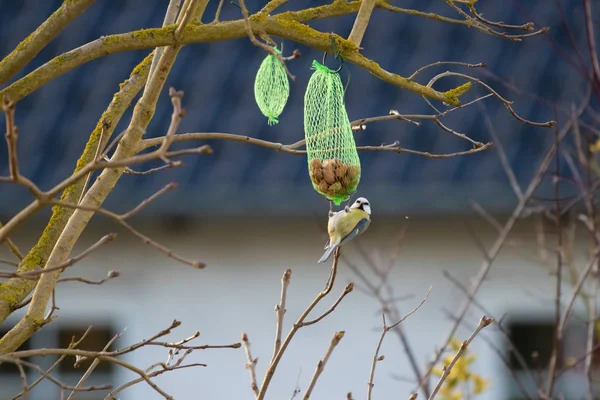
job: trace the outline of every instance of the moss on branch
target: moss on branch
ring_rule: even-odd
[[[71,0],[69,1],[64,1],[62,5],[43,23],[33,32],[28,36],[7,56],[0,63],[0,84],[4,83],[28,63],[53,39],[74,19],[86,10],[95,0]]]
[[[55,58],[0,92],[0,96],[6,94],[12,101],[18,101],[50,81],[78,66],[100,57],[119,52],[167,46],[175,44],[174,31],[176,26],[172,25],[163,28],[145,29],[137,31],[103,37]],[[322,51],[332,52],[330,34],[318,31],[302,23],[303,22],[355,13],[359,10],[360,2],[335,1],[331,4],[293,12],[288,12],[268,17],[259,12],[251,17],[254,26],[268,34],[297,42]],[[459,105],[458,99],[450,99],[442,93],[401,76],[384,70],[375,62],[361,55],[358,48],[353,43],[335,35],[337,45],[343,58],[347,61],[367,70],[377,77],[389,83],[438,101],[443,101],[455,106]],[[181,44],[215,42],[245,37],[247,33],[243,19],[204,25],[188,25],[180,41]],[[385,3],[379,1],[378,6]]]
[[[113,132],[118,122],[134,98],[144,86],[147,79],[153,52],[133,70],[128,80],[123,83],[106,110],[102,115],[95,128],[91,134],[83,152],[76,165],[75,172],[92,162],[95,156],[102,135],[101,147],[105,147]],[[41,268],[45,265],[50,254],[74,210],[60,206],[54,206],[50,220],[37,243],[22,261],[19,266],[17,272],[22,273]],[[37,282],[36,280],[19,278],[12,278],[0,285],[0,322],[6,319],[23,300],[30,294]],[[77,203],[84,188],[84,180],[80,180],[67,188],[62,193],[61,200],[68,203]]]

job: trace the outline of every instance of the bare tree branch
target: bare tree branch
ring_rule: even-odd
[[[360,7],[358,12],[351,32],[348,38],[348,40],[354,44],[358,48],[360,48],[361,43],[368,25],[369,23],[370,17],[374,7],[377,2],[376,0],[362,0]]]
[[[59,8],[33,32],[26,38],[7,56],[0,63],[0,84],[4,83],[25,66],[60,33],[71,22],[86,10],[96,0],[74,0],[63,2]]]
[[[310,382],[307,390],[302,400],[308,400],[313,391],[317,381],[323,371],[328,360],[332,353],[335,348],[339,343],[344,336],[345,332],[341,331],[335,333],[332,338],[329,346],[323,358],[318,363],[312,378]]]
[[[292,273],[291,269],[286,269],[282,277],[281,284],[281,295],[279,304],[275,306],[276,316],[276,331],[274,343],[274,349],[271,361],[272,362],[279,350],[281,346],[281,339],[283,327],[283,322],[286,309],[287,289],[290,283]]]
[[[326,287],[321,291],[304,311],[293,325],[281,345],[280,349],[267,368],[264,380],[259,389],[257,400],[263,400],[265,396],[270,383],[273,377],[278,364],[292,339],[299,329],[305,326],[304,322],[308,315],[323,298],[328,295],[333,287],[337,273],[337,269],[340,252],[339,247],[334,253],[334,258],[330,275]]]
[[[243,331],[242,336],[242,341],[246,356],[247,359],[246,368],[249,372],[251,384],[251,388],[255,398],[258,398],[259,391],[256,376],[256,365],[259,358],[253,358],[251,354],[250,345],[247,335]]]
[[[14,277],[29,279],[38,279],[41,274],[60,270],[64,270],[69,267],[80,261],[94,251],[106,243],[114,241],[117,235],[114,232],[103,237],[98,241],[80,254],[67,260],[59,265],[50,268],[21,273],[0,272],[0,278],[16,278]]]
[[[15,256],[18,260],[23,260],[24,257],[22,253],[16,244],[9,238],[6,238],[6,243],[9,249]],[[2,229],[3,225],[1,221],[0,224],[0,229]],[[18,262],[16,265],[18,266]]]
[[[445,350],[455,334],[459,324],[464,317],[474,297],[479,290],[490,269],[503,246],[509,233],[522,213],[525,209],[528,202],[541,182],[552,161],[557,148],[556,143],[553,144],[540,164],[535,174],[520,200],[489,251],[486,259],[482,264],[476,277],[469,290],[467,297],[464,302],[459,311],[457,321],[447,334],[442,346],[438,350],[429,366],[428,370],[419,384],[419,387],[425,385],[434,367],[439,361],[442,354]],[[563,127],[558,135],[559,141],[563,139],[568,132],[572,123],[568,121]],[[582,112],[587,107],[588,99],[582,103],[579,111]]]
[[[382,313],[383,325],[382,333],[378,342],[371,366],[370,374],[369,379],[367,386],[367,400],[371,400],[371,396],[374,385],[374,379],[376,366],[377,362],[384,360],[384,356],[379,356],[380,349],[384,339],[387,333],[395,328],[399,325],[405,320],[413,314],[424,304],[428,297],[431,291],[432,287],[430,285],[428,292],[419,305],[403,317],[388,327],[385,317],[385,313]]]
[[[180,46],[175,45],[165,49],[157,65],[156,72],[148,81],[143,94],[134,108],[132,118],[124,136],[112,157],[116,161],[126,159],[134,155],[144,132],[152,117],[159,95],[178,53]],[[0,354],[5,354],[15,350],[28,338],[35,332],[40,329],[44,322],[43,315],[60,274],[59,270],[41,276],[38,282],[28,310],[24,317],[0,340]],[[80,235],[95,212],[77,209],[70,217],[47,261],[46,267],[52,267],[65,261]],[[123,173],[123,169],[105,169],[96,180],[81,201],[81,205],[87,207],[100,207]],[[147,379],[148,383],[152,386],[156,386]],[[0,230],[0,236],[6,227]]]
[[[66,400],[73,400],[77,389],[81,388],[86,380],[93,372],[99,363],[100,362],[98,359],[94,359],[92,363],[78,382],[75,387],[76,390],[71,391],[71,392]],[[102,351],[104,352],[108,350],[113,343],[121,337],[122,331],[113,337],[104,347]]]
[[[148,75],[151,59],[151,55],[143,60],[132,72],[129,77],[121,86],[119,92],[114,95],[112,100],[108,107],[102,115],[90,137],[76,167],[75,172],[95,159],[96,150],[100,147],[104,147],[109,140],[115,127],[132,100],[144,85]],[[74,210],[61,207],[53,207],[52,217],[36,244],[19,265],[18,272],[26,272],[43,267],[59,236]],[[34,288],[35,281],[14,278],[3,284],[3,291],[6,296],[0,296],[0,321],[5,320],[11,312],[19,307]],[[61,200],[71,202],[78,202],[83,191],[83,181],[74,181],[73,186],[67,186],[62,195]],[[36,212],[43,206],[37,202],[35,202],[28,207],[29,212]],[[19,218],[15,217],[10,221],[13,225],[12,231],[19,225]],[[4,232],[4,228],[0,228],[0,232]]]

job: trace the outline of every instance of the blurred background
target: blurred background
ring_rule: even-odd
[[[107,232],[120,232],[119,239],[76,265],[68,274],[100,279],[111,269],[123,275],[99,287],[73,283],[62,284],[57,292],[60,318],[26,342],[30,348],[67,346],[72,335],[94,325],[90,348],[102,347],[110,337],[126,328],[120,343],[130,344],[152,335],[177,319],[184,323],[169,339],[180,340],[198,330],[203,344],[228,344],[238,341],[242,330],[251,338],[260,381],[271,354],[281,275],[287,267],[293,270],[286,317],[287,328],[325,284],[330,266],[315,263],[323,249],[328,202],[311,188],[305,156],[287,154],[236,142],[210,141],[213,155],[187,156],[182,167],[144,176],[124,175],[104,206],[118,213],[127,211],[172,180],[180,186],[145,208],[133,222],[141,231],[186,257],[206,262],[208,268],[200,272],[174,262],[124,232],[110,220],[97,215],[76,248],[80,252]],[[357,195],[369,198],[373,211],[370,231],[346,249],[332,297],[357,278],[349,263],[377,282],[370,265],[384,265],[403,240],[389,280],[402,313],[410,311],[433,286],[427,303],[401,326],[422,370],[444,338],[465,295],[443,275],[446,269],[467,287],[484,259],[476,240],[490,246],[498,232],[471,209],[473,200],[503,221],[517,203],[495,149],[463,157],[436,159],[386,152],[361,152],[362,176]],[[426,70],[416,79],[425,84],[436,74],[449,69],[477,76],[510,100],[520,116],[535,121],[557,120],[562,127],[572,104],[580,104],[589,86],[576,59],[577,52],[588,55],[581,1],[508,0],[481,3],[478,10],[491,20],[551,27],[548,34],[514,42],[465,27],[376,9],[362,44],[365,54],[388,70],[407,77],[421,66],[438,61],[486,62],[485,70],[443,65]],[[256,105],[253,91],[255,74],[266,53],[245,39],[187,46],[181,50],[145,137],[164,136],[172,113],[167,87],[185,91],[183,105],[187,112],[178,132],[228,132],[286,144],[303,139],[303,98],[312,59],[322,60],[323,53],[283,40],[284,56],[298,48],[302,57],[287,64],[295,78],[287,105],[276,126],[269,126]],[[113,54],[87,63],[50,82],[17,104],[21,172],[46,190],[70,175],[89,135],[120,84],[150,50]],[[277,371],[267,398],[289,399],[297,385],[304,390],[334,331],[347,331],[313,393],[315,399],[343,398],[350,390],[357,399],[365,394],[371,360],[381,329],[381,303],[357,290],[328,319],[300,331]],[[548,362],[554,316],[552,295],[556,281],[535,251],[535,227],[530,219],[521,220],[513,236],[519,247],[506,249],[494,265],[478,299],[497,319],[504,318],[508,330],[534,370]],[[485,118],[489,118],[520,184],[526,187],[554,139],[555,130],[525,125],[517,120],[493,97],[448,115],[444,124],[481,142],[493,141]],[[102,36],[161,25],[168,0],[97,1],[39,54],[13,81],[20,78],[54,57]],[[161,375],[156,382],[177,399],[252,399],[243,350],[209,350],[192,354],[196,362],[206,362],[209,367]],[[418,96],[390,85],[347,63],[341,77],[347,83],[346,104],[350,120],[387,114],[391,108],[407,114],[431,114],[431,108]],[[425,120],[421,127],[401,121],[371,123],[355,136],[358,146],[397,142],[404,148],[441,154],[469,150],[469,145]],[[498,351],[520,376],[525,374],[510,357],[504,339],[492,328],[473,344],[476,371],[491,382],[479,399],[522,399]],[[0,1],[0,55],[4,56],[60,6],[59,0]],[[411,368],[398,337],[389,335],[381,351],[387,358],[378,365],[373,398],[407,398],[415,386]],[[3,184],[0,188],[0,220],[5,222],[32,200],[27,191]],[[51,211],[46,209],[23,227],[13,239],[25,252],[35,243]],[[578,359],[585,351],[585,326],[573,325],[560,356]],[[558,385],[568,399],[583,394],[585,378],[576,367],[561,377]],[[404,0],[392,4],[457,18],[444,1]],[[3,364],[0,368],[0,398],[12,398],[20,384],[17,370]],[[353,15],[310,23],[316,29],[347,36],[353,26]],[[132,353],[126,360],[142,367],[167,359],[166,350],[152,348]],[[89,383],[122,383],[133,376],[108,364]],[[156,399],[157,393],[141,383],[124,392],[122,399]],[[456,336],[463,340],[476,325],[483,312],[473,306]],[[44,382],[30,395],[31,400],[60,399],[56,387]],[[66,365],[55,373],[74,385],[83,370]],[[281,7],[278,12],[316,6],[323,2],[294,0]],[[220,19],[240,19],[240,8],[226,0]],[[435,86],[444,91],[464,82],[446,77]],[[210,0],[203,22],[211,22],[218,2]],[[265,2],[246,0],[250,13],[259,10]],[[17,313],[0,327],[6,332],[21,316]],[[540,188],[539,199],[551,192],[550,178]],[[132,110],[123,117],[115,132],[127,127]],[[81,399],[102,399],[102,393],[85,393]],[[486,93],[475,87],[464,101]],[[6,161],[5,141],[0,142],[0,160]],[[35,360],[44,366],[52,365],[53,358]],[[7,162],[1,162],[0,175],[8,174]],[[585,257],[584,250],[576,250],[576,257]],[[2,259],[11,256],[1,248]]]

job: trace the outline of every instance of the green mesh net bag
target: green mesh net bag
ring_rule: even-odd
[[[352,129],[344,104],[344,88],[338,73],[313,60],[312,67],[315,71],[309,80],[305,94],[304,115],[304,126],[310,178],[315,190],[337,205],[346,200],[356,191],[360,179],[361,171],[360,163]]]
[[[257,104],[261,111],[268,119],[269,126],[278,123],[278,117],[282,112],[288,100],[290,88],[287,74],[285,68],[277,58],[270,53],[262,62],[256,75],[254,89],[255,97]],[[280,54],[276,47],[275,51]]]

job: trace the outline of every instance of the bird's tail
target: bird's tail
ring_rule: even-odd
[[[333,245],[329,247],[328,247],[323,255],[319,260],[318,262],[321,263],[327,261],[333,252],[338,246],[337,245]]]

